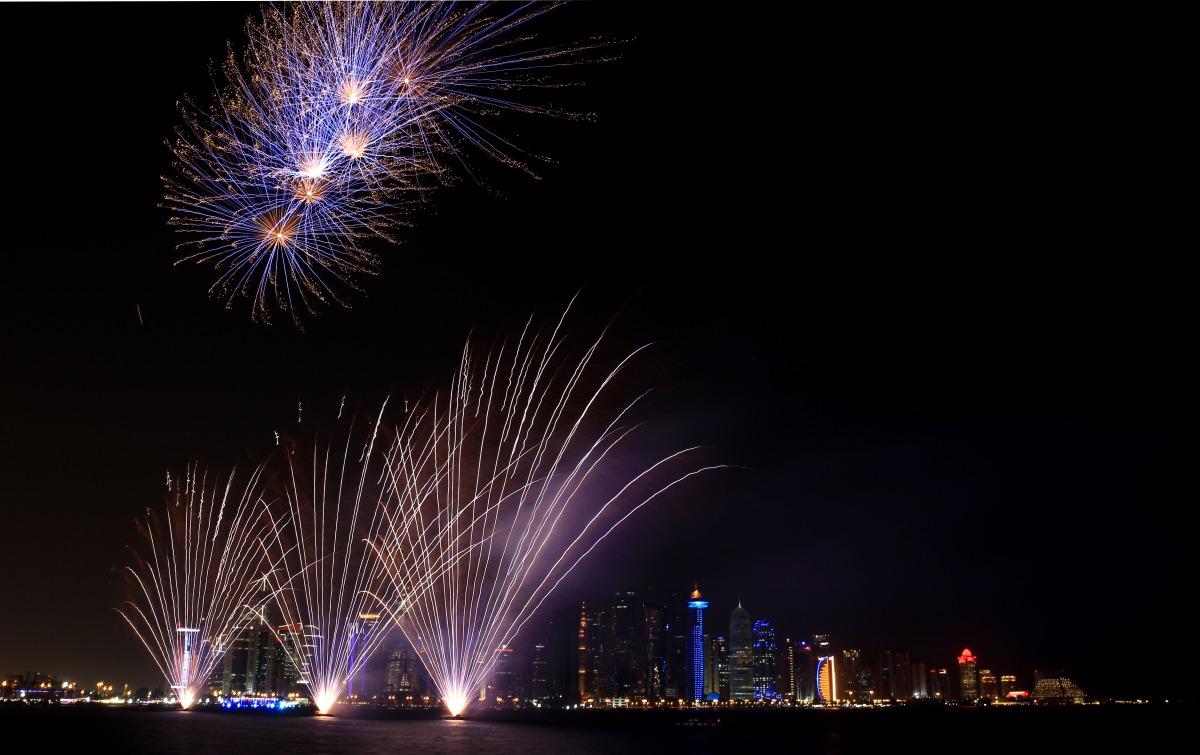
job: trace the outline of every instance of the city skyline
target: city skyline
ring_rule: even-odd
[[[701,589],[718,624],[741,602],[783,631],[811,631],[926,658],[971,648],[996,669],[1062,667],[1090,696],[1179,697],[1191,689],[1167,664],[1113,663],[1130,646],[1187,647],[1191,588],[1179,508],[1195,497],[1189,284],[1167,244],[1121,113],[1142,111],[1123,66],[1065,18],[984,18],[946,27],[921,17],[806,10],[797,26],[763,13],[721,14],[593,1],[556,7],[527,28],[547,45],[604,39],[607,59],[550,71],[564,85],[527,94],[584,117],[504,112],[486,124],[537,159],[537,179],[477,152],[463,154],[462,179],[398,210],[397,244],[376,244],[380,271],[297,328],[287,316],[267,325],[209,292],[215,271],[180,261],[179,237],[162,205],[182,99],[212,94],[209,65],[245,43],[245,20],[262,12],[259,3],[7,3],[0,13],[18,31],[2,55],[8,71],[36,72],[35,94],[5,121],[12,191],[5,203],[4,418],[0,428],[1,674],[50,673],[151,682],[159,671],[117,610],[142,516],[165,505],[168,473],[194,464],[223,471],[270,453],[282,433],[313,429],[342,410],[402,409],[444,387],[470,338],[481,344],[572,308],[572,329],[606,328],[615,348],[647,348],[636,376],[649,387],[645,430],[665,447],[703,446],[724,469],[637,512],[559,585],[546,611],[611,590]]]
[[[947,673],[957,678],[957,662],[967,650],[973,655],[972,662],[980,671],[989,671],[997,677],[1010,676],[1012,690],[1032,692],[1038,672],[1077,680],[1081,678],[1096,679],[1107,693],[1096,696],[1080,685],[1089,700],[1150,700],[1171,699],[1165,694],[1131,695],[1116,691],[1088,670],[1078,675],[1073,669],[1050,663],[1032,665],[1018,661],[1014,667],[1011,660],[992,662],[988,658],[1011,658],[1006,648],[983,648],[966,646],[927,656],[912,653],[904,647],[878,646],[858,642],[854,633],[845,638],[831,636],[825,632],[781,627],[773,621],[770,612],[751,611],[738,600],[735,606],[723,619],[706,605],[703,635],[707,662],[709,650],[718,639],[728,641],[738,632],[735,623],[739,616],[757,633],[760,624],[767,624],[777,640],[780,659],[787,646],[795,648],[807,645],[814,649],[813,661],[825,653],[835,656],[838,674],[846,673],[841,669],[843,652],[854,652],[862,667],[874,673],[883,656],[897,653],[905,655],[913,668],[920,666],[928,674]],[[648,603],[638,599],[638,591],[619,589],[588,600],[578,600],[578,596],[561,595],[553,604],[549,615],[539,622],[533,622],[517,636],[511,646],[520,662],[528,662],[528,656],[539,646],[547,642],[573,640],[580,611],[592,618],[601,617],[603,632],[609,632],[615,606],[631,602],[636,609],[651,607],[667,609],[668,614],[681,618],[687,617],[696,592],[701,592],[704,602],[712,606],[709,597],[694,584],[692,590],[678,589],[665,593],[649,590],[654,599]],[[36,672],[9,673],[0,676],[7,678],[23,676],[52,677],[62,683],[70,683],[73,689],[92,689],[92,683],[101,682],[133,692],[140,689],[163,690],[167,688],[165,677],[157,682],[111,678],[93,681],[44,669]],[[408,644],[398,629],[383,632],[379,640],[372,643],[372,656],[357,671],[359,677],[378,677],[392,648],[398,643]],[[853,701],[854,694],[846,691],[847,680],[840,676],[838,701]],[[688,624],[685,630],[687,653],[690,657],[692,624]],[[264,632],[263,639],[282,637],[286,632]],[[877,695],[875,699],[909,699],[904,696]],[[354,682],[343,692],[343,697],[354,695]],[[260,623],[262,618],[251,612],[245,619]],[[663,602],[662,598],[683,600],[678,606]],[[690,678],[692,665],[689,657],[686,669],[682,669]],[[681,699],[689,696],[686,690],[676,692]],[[224,661],[214,667],[219,676]],[[928,697],[939,697],[931,692]],[[706,669],[702,674],[712,673]]]

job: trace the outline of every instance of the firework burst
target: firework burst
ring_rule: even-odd
[[[536,176],[531,164],[542,158],[521,148],[488,126],[494,114],[512,112],[580,116],[516,99],[516,93],[556,86],[547,76],[549,69],[581,62],[610,43],[593,42],[560,47],[538,46],[519,30],[560,3],[315,2],[266,7],[260,19],[247,21],[248,44],[239,55],[231,46],[221,69],[222,81],[208,107],[187,99],[180,107],[182,124],[168,145],[174,157],[173,172],[163,177],[168,223],[186,236],[180,261],[213,265],[219,274],[209,293],[224,298],[228,307],[239,298],[250,299],[252,319],[269,321],[274,311],[288,311],[298,326],[301,312],[316,313],[323,304],[349,305],[344,292],[357,290],[359,279],[379,272],[379,259],[370,247],[381,242],[395,244],[408,207],[423,200],[428,190],[454,180],[461,171],[481,180],[469,157],[470,151]]]

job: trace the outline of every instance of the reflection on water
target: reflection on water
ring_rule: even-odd
[[[573,714],[486,716],[462,719],[347,715],[317,716],[116,708],[93,705],[64,706],[0,704],[0,730],[6,742],[28,742],[30,751],[77,749],[139,753],[234,753],[302,755],[306,753],[429,753],[451,755],[643,755],[769,753],[810,753],[846,755],[909,747],[949,747],[960,753],[1029,753],[1075,751],[1085,747],[1141,747],[1184,734],[1197,710],[1196,705],[1076,706],[1065,708],[983,709],[932,708],[928,709],[758,711],[665,715],[635,711],[583,711]]]

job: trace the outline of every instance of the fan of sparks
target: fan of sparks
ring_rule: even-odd
[[[645,393],[625,401],[617,387],[621,373],[634,364],[642,349],[636,349],[607,368],[597,356],[603,336],[572,357],[562,321],[544,333],[527,329],[514,344],[502,344],[485,354],[474,354],[469,345],[448,391],[421,406],[409,417],[402,442],[389,451],[393,495],[382,503],[387,523],[376,546],[401,602],[395,616],[410,645],[422,648],[421,659],[450,714],[457,717],[480,695],[502,651],[559,584],[602,540],[636,511],[685,480],[714,467],[692,465],[693,447],[646,461],[621,452],[640,427],[630,419]]]
[[[163,177],[169,224],[186,236],[180,261],[211,265],[218,274],[209,291],[230,306],[241,297],[250,300],[252,319],[270,322],[273,311],[287,311],[299,326],[302,311],[314,315],[323,304],[349,305],[347,292],[359,290],[359,280],[379,272],[378,242],[396,244],[406,208],[424,200],[428,191],[455,179],[463,171],[479,180],[467,156],[473,152],[533,175],[532,162],[538,158],[488,127],[491,116],[508,111],[579,117],[583,115],[513,100],[515,93],[553,86],[548,70],[584,61],[584,54],[609,46],[599,41],[556,47],[536,47],[522,28],[561,3],[453,2],[307,2],[265,7],[261,18],[247,20],[248,44],[239,56],[230,46],[211,104],[180,103],[181,125],[168,145],[174,156],[172,173]]]
[[[206,692],[209,679],[231,641],[239,634],[259,590],[257,578],[272,569],[271,554],[261,546],[268,534],[268,524],[262,516],[262,467],[256,468],[242,479],[236,472],[223,479],[192,464],[183,480],[173,482],[168,476],[168,501],[161,515],[149,510],[139,526],[148,548],[146,555],[134,552],[135,565],[126,570],[133,597],[117,609],[151,655],[182,708],[188,709]]]
[[[406,408],[398,424],[385,418],[386,403],[374,417],[351,419],[348,428],[307,445],[290,437],[274,449],[238,489],[234,477],[215,490],[194,470],[167,509],[167,527],[147,526],[149,553],[131,569],[136,596],[121,610],[187,708],[208,687],[211,671],[244,626],[267,623],[283,655],[321,714],[331,712],[394,629],[418,649],[427,673],[449,713],[457,717],[479,696],[501,653],[557,587],[606,537],[643,507],[690,478],[716,467],[697,463],[696,446],[660,454],[641,449],[643,423],[633,419],[648,393],[632,391],[628,376],[647,349],[605,350],[605,333],[579,346],[565,333],[566,312],[547,330],[528,325],[519,335],[478,353],[469,341],[448,387]]]

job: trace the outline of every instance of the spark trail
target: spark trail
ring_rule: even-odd
[[[272,567],[269,556],[259,543],[268,530],[262,515],[262,468],[254,469],[243,483],[235,471],[223,480],[192,465],[182,480],[182,487],[173,487],[168,474],[168,502],[161,516],[148,509],[145,518],[137,523],[149,549],[146,554],[134,551],[135,564],[126,570],[132,597],[117,609],[149,652],[184,710],[194,705],[229,644],[252,609],[258,590],[257,580]]]
[[[279,473],[271,489],[278,494],[272,501],[270,536],[265,543],[277,568],[268,575],[272,603],[281,618],[274,633],[320,712],[327,715],[344,694],[358,694],[351,685],[394,626],[394,613],[400,600],[390,591],[407,587],[402,579],[390,579],[369,546],[385,521],[379,501],[387,475],[383,454],[377,449],[383,408],[377,417],[351,419],[343,436],[314,441],[310,450],[291,439],[272,462]]]
[[[617,381],[646,347],[636,349],[606,368],[595,363],[603,336],[572,358],[561,318],[553,329],[538,334],[527,328],[510,348],[500,344],[477,361],[469,343],[448,391],[418,405],[387,457],[393,493],[383,501],[387,526],[376,540],[376,549],[404,602],[398,623],[413,646],[423,648],[422,659],[451,716],[461,715],[487,682],[497,657],[561,581],[609,534],[638,510],[688,478],[715,467],[693,465],[691,447],[634,465],[621,452],[640,427],[630,418],[645,392],[624,402]]]

